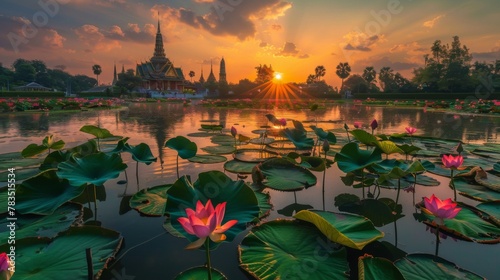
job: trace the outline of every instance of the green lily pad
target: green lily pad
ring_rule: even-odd
[[[388,140],[384,140],[386,141],[380,141],[374,142],[375,146],[376,146],[381,149],[384,154],[388,154],[388,155],[396,153],[400,154],[404,154],[404,151],[400,148],[393,142]]]
[[[410,155],[414,154],[422,149],[418,147],[417,146],[404,144],[405,145],[397,145],[397,147],[398,147],[402,150],[404,154]]]
[[[42,145],[32,144],[28,145],[21,153],[23,157],[31,157],[52,149],[53,150],[59,150],[63,148],[65,144],[64,140],[54,141],[53,136],[54,135],[50,135],[45,137],[42,141]]]
[[[51,238],[56,236],[60,232],[67,230],[72,225],[81,222],[83,211],[83,206],[75,203],[67,203],[58,208],[50,215],[43,216],[35,215],[18,215],[16,222],[16,232],[15,239],[21,239],[27,237],[46,237]],[[10,232],[9,228],[6,226],[10,223],[7,219],[7,215],[3,215],[0,225],[0,244],[8,243],[7,242]]]
[[[204,132],[196,132],[187,134],[187,136],[192,137],[210,137],[214,135],[214,133],[212,132],[202,131]]]
[[[173,185],[171,183],[166,185],[161,185],[142,190],[134,194],[131,198],[129,202],[130,207],[145,215],[152,216],[161,216],[165,215],[165,207],[167,199],[167,193],[168,189]]]
[[[16,210],[22,214],[32,214],[47,215],[52,213],[60,206],[66,202],[80,195],[85,189],[86,184],[82,184],[79,186],[73,186],[66,180],[62,180],[58,178],[54,170],[50,170],[42,173],[37,176],[25,181],[16,187]]]
[[[92,125],[85,125],[80,128],[80,131],[86,133],[90,134],[94,136],[99,139],[109,138],[111,137],[115,137],[115,135],[111,134],[109,131],[109,130]]]
[[[164,146],[175,150],[178,152],[178,156],[182,158],[183,159],[187,159],[192,157],[196,155],[197,151],[197,147],[196,143],[193,142],[186,138],[182,136],[177,136],[177,137],[169,139]]]
[[[382,160],[381,155],[381,150],[377,148],[373,150],[360,150],[357,143],[352,142],[345,145],[340,152],[335,155],[335,161],[337,162],[339,169],[346,173],[354,171],[363,169],[372,164],[378,162]]]
[[[222,155],[227,154],[231,154],[235,152],[235,148],[233,146],[227,145],[218,145],[216,146],[209,146],[201,148],[204,151],[211,154],[218,154]]]
[[[66,179],[74,186],[79,186],[86,183],[99,186],[105,184],[103,183],[110,179],[117,178],[121,172],[127,168],[127,165],[123,163],[121,157],[117,154],[108,155],[100,151],[99,153],[93,154],[80,158],[74,156],[73,161],[69,161],[59,164],[57,174],[59,178]]]
[[[430,186],[436,186],[440,185],[440,182],[437,180],[431,177],[425,175],[419,174],[418,175],[417,173],[416,180],[417,185]],[[415,179],[412,175],[408,175],[403,178],[406,182],[415,183]]]
[[[401,280],[405,280],[405,279],[399,270],[395,266],[392,262],[384,258],[376,257],[370,255],[366,255],[358,258],[358,279],[363,280],[377,280],[382,279]]]
[[[33,177],[41,173],[42,171],[38,168],[34,167],[36,168],[30,168],[16,169],[15,172],[15,178],[17,182]],[[0,182],[7,182],[8,180],[8,174],[12,174],[10,173],[12,172],[6,171],[0,173]]]
[[[498,172],[500,172],[500,162],[498,162],[494,164],[493,169]]]
[[[289,217],[291,217],[300,211],[305,210],[313,209],[314,207],[310,205],[299,204],[297,203],[293,203],[289,205],[288,205],[283,208],[279,210],[277,210],[278,214]]]
[[[88,247],[92,250],[92,260],[95,277],[99,277],[106,265],[115,255],[121,245],[122,239],[119,233],[105,228],[89,226],[73,227],[53,239],[45,238],[27,238],[16,240],[16,269],[14,278],[19,279],[61,279],[84,280],[88,280],[87,263],[85,256],[85,252]],[[8,252],[8,244],[0,246],[0,251]]]
[[[364,130],[358,129],[354,129],[356,130],[349,131],[358,141],[366,145],[371,146],[375,145],[376,142],[378,142],[378,138],[373,135],[369,133]]]
[[[178,222],[178,218],[182,217],[186,217],[185,208],[196,209],[196,201],[200,201],[205,205],[209,198],[214,206],[227,201],[225,215],[222,224],[230,220],[235,220],[239,221],[235,225],[225,232],[227,238],[226,241],[231,241],[240,233],[246,229],[247,225],[259,216],[260,211],[257,198],[253,190],[241,180],[237,181],[231,180],[228,176],[218,171],[200,172],[198,180],[192,184],[188,176],[184,176],[177,180],[167,192],[168,198],[165,211],[169,213],[173,228],[184,235],[191,243],[198,239],[195,235],[188,234]],[[210,240],[210,248],[216,248],[220,243],[214,243]]]
[[[205,130],[214,131],[221,131],[223,128],[223,126],[219,124],[201,124],[201,128]]]
[[[377,230],[371,221],[365,217],[357,215],[345,213],[338,213],[314,210],[304,210],[294,215],[294,218],[309,222],[315,225],[326,237],[335,242],[354,249],[362,250],[364,246],[376,240],[384,237],[384,233]]]
[[[258,201],[258,205],[260,210],[258,219],[261,219],[269,215],[271,210],[272,210],[273,206],[270,201],[270,197],[269,193],[255,192],[254,193]]]
[[[351,213],[361,215],[367,218],[377,227],[381,227],[387,224],[389,224],[403,217],[401,204],[397,205],[396,209],[394,209],[395,205],[395,201],[389,198],[371,199],[366,199],[360,200],[357,196],[350,194],[343,194],[335,197],[335,205],[342,211]]]
[[[485,202],[487,203],[482,203],[476,206],[476,208],[488,214],[493,223],[500,227],[500,202]]]
[[[425,280],[446,279],[461,280],[465,279],[474,280],[483,280],[484,278],[474,273],[458,267],[453,263],[442,258],[428,254],[410,254],[405,257],[395,262],[395,265],[407,280]]]
[[[245,162],[237,160],[231,160],[224,163],[224,170],[225,170],[232,173],[245,174],[251,174],[253,169],[257,164],[252,162]]]
[[[92,139],[82,144],[67,150],[67,152],[71,155],[79,157],[83,157],[87,155],[94,154],[98,151],[98,147],[96,141]]]
[[[260,164],[259,167],[260,171],[265,178],[262,183],[267,187],[281,191],[295,191],[310,187],[316,184],[317,180],[316,176],[306,169],[302,167],[294,165],[294,164],[287,160],[282,158],[273,158],[275,159],[270,159]]]
[[[276,157],[276,154],[265,151],[258,149],[238,149],[234,156],[235,159],[238,160],[245,162],[258,163],[262,162],[268,159]]]
[[[0,161],[0,170],[6,170],[10,168],[15,168],[16,170],[25,168],[34,167],[40,164],[43,160],[42,158],[22,158],[18,159],[15,159],[3,161]]]
[[[21,153],[22,152],[10,152],[8,153],[4,153],[0,154],[0,162],[5,161],[9,161],[15,159],[22,159],[23,157]]]
[[[157,161],[157,158],[153,156],[153,155],[149,146],[145,143],[140,143],[139,145],[133,146],[132,146],[127,143],[124,146],[124,151],[128,152],[132,154],[132,159],[135,161],[139,162],[144,163],[147,165]]]
[[[429,150],[422,149],[417,151],[412,155],[414,155],[420,157],[440,157],[440,152]]]
[[[311,149],[314,145],[314,141],[312,138],[308,138],[305,132],[298,129],[292,129],[286,128],[283,132],[284,136],[289,140],[292,141],[292,142],[297,149]]]
[[[218,155],[195,155],[197,156],[190,157],[188,160],[188,161],[193,162],[204,164],[210,164],[226,162],[227,160],[228,159],[224,156]]]
[[[452,219],[444,219],[444,226],[440,226],[440,231],[447,232],[464,240],[479,243],[495,244],[500,243],[500,227],[482,218],[480,213],[473,207],[463,203],[459,202],[458,207],[462,208],[458,214]],[[425,223],[431,226],[435,226],[428,221],[433,221],[434,216],[422,210],[422,214],[429,220]]]
[[[316,126],[311,126],[311,127],[320,140],[327,140],[331,145],[335,145],[337,143],[337,139],[334,133],[325,131],[321,128],[317,128]]]
[[[235,144],[235,138],[230,135],[222,134],[224,135],[216,135],[211,137],[211,142],[215,144],[226,146],[234,146]],[[236,145],[240,145],[241,144],[240,142],[236,140]]]
[[[469,182],[469,180],[463,177],[454,177],[454,185],[456,189],[460,194],[473,199],[483,202],[500,201],[500,193],[483,186],[476,183]]]
[[[253,144],[260,145],[266,145],[271,143],[275,141],[275,139],[273,138],[268,137],[262,138],[264,137],[260,137],[258,138],[251,138],[249,142]]]
[[[204,266],[199,266],[201,267],[194,267],[182,272],[175,277],[174,280],[204,280],[209,279],[208,276],[208,267]],[[211,268],[211,279],[214,280],[226,280],[227,278],[219,271],[213,268]]]
[[[239,250],[241,267],[257,279],[313,279],[317,280],[348,279],[346,272],[349,268],[346,258],[346,252],[344,248],[336,249],[334,243],[330,241],[312,224],[299,221],[281,220],[275,220],[253,228],[242,241]]]

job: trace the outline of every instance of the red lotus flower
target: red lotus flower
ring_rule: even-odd
[[[2,252],[4,253],[0,253],[0,279],[5,280],[3,279],[7,280],[11,279],[11,278],[14,273],[14,269],[15,269],[14,265],[10,260],[9,256],[6,253]]]
[[[210,200],[204,206],[201,201],[197,201],[196,210],[189,208],[186,209],[187,218],[183,217],[178,218],[178,220],[186,232],[192,235],[196,235],[200,239],[188,245],[185,249],[195,249],[201,247],[205,242],[208,236],[213,242],[220,242],[226,239],[226,237],[223,233],[236,224],[238,220],[231,220],[222,225],[221,225],[224,218],[226,202],[220,203],[214,208]]]
[[[356,129],[357,127],[357,129],[361,127],[362,125],[362,123],[358,121],[355,121],[357,122],[353,122],[355,123],[353,124]]]
[[[407,134],[412,135],[417,131],[417,129],[413,127],[406,127],[405,129],[407,133]]]
[[[442,162],[446,168],[457,169],[463,164],[463,157],[460,155],[456,156],[450,155],[443,155],[442,160]]]
[[[286,126],[287,122],[285,118],[281,118],[279,121],[282,126]]]
[[[231,134],[234,138],[237,134],[237,130],[233,125],[231,128]]]
[[[378,123],[376,119],[374,119],[371,123],[370,125],[372,129],[373,130],[374,130],[378,127]]]
[[[451,219],[455,217],[459,212],[462,208],[457,208],[457,203],[452,202],[451,197],[443,201],[438,198],[433,194],[430,198],[425,197],[424,199],[425,207],[430,213],[437,218],[433,220],[439,225],[444,225],[444,219]]]

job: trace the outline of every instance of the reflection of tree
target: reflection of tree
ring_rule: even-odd
[[[120,111],[120,120],[125,123],[128,122],[128,119],[132,119],[141,126],[140,130],[145,131],[155,138],[158,148],[158,156],[162,164],[163,162],[163,147],[166,141],[169,137],[170,131],[173,128],[174,124],[183,122],[184,113],[182,104],[170,104],[162,103],[158,104],[133,104],[129,106],[129,110],[125,111]]]
[[[49,113],[34,113],[24,114],[20,113],[13,118],[17,124],[19,136],[26,137],[39,136],[43,136],[48,134],[50,125],[49,124]]]

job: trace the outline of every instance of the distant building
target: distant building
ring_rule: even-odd
[[[142,87],[147,90],[168,91],[176,91],[181,92],[184,90],[185,78],[181,68],[176,68],[170,60],[166,57],[163,42],[163,38],[160,29],[160,22],[158,19],[158,25],[156,37],[154,53],[150,61],[140,63],[136,65],[136,74],[142,78],[143,82]]]
[[[18,91],[52,91],[52,89],[47,87],[45,87],[35,82],[31,82],[24,86],[15,87],[15,90]]]
[[[219,77],[219,83],[227,83],[226,74],[226,72],[225,61],[223,57],[220,62]]]

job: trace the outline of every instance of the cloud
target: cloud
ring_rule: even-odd
[[[496,60],[500,60],[500,47],[496,47],[498,48],[493,48],[491,52],[484,52],[472,53],[473,60],[476,61],[491,63]]]
[[[346,50],[363,51],[367,52],[372,50],[376,45],[376,44],[384,39],[383,35],[378,35],[368,36],[367,34],[360,32],[351,32],[345,35],[344,34],[345,44],[344,49]]]
[[[430,20],[424,22],[423,25],[425,27],[429,28],[433,28],[436,23],[442,18],[446,15],[439,15],[434,18]]]
[[[281,56],[290,57],[307,58],[310,56],[307,54],[301,54],[294,43],[290,42],[286,42],[283,47],[276,55]]]
[[[106,31],[101,31],[98,27],[94,25],[87,24],[75,29],[75,33],[78,37],[81,42],[86,46],[85,52],[90,53],[90,52],[101,51],[108,52],[114,49],[121,48],[121,44],[117,40],[111,39],[107,39],[105,33],[109,35],[110,33]],[[116,38],[120,36],[116,34],[117,29],[114,27],[115,33],[112,33],[111,37]]]
[[[0,42],[0,49],[3,49],[7,51],[12,51],[19,52],[42,48],[45,49],[58,49],[63,48],[66,38],[55,29],[43,27],[44,26],[38,27],[33,25],[31,21],[23,17],[9,17],[0,15],[0,26],[2,26],[2,30],[5,35]]]
[[[187,25],[193,28],[206,31],[213,35],[220,36],[233,36],[241,40],[253,37],[256,33],[256,23],[260,22],[264,20],[275,19],[283,16],[286,11],[292,7],[292,4],[283,0],[273,0],[233,1],[228,2],[218,1],[202,1],[198,0],[197,3],[208,6],[209,12],[202,14],[186,8],[180,8],[176,9],[165,5],[156,5],[150,10],[155,13],[159,10],[162,17],[162,22],[165,20],[167,24],[173,21]]]

